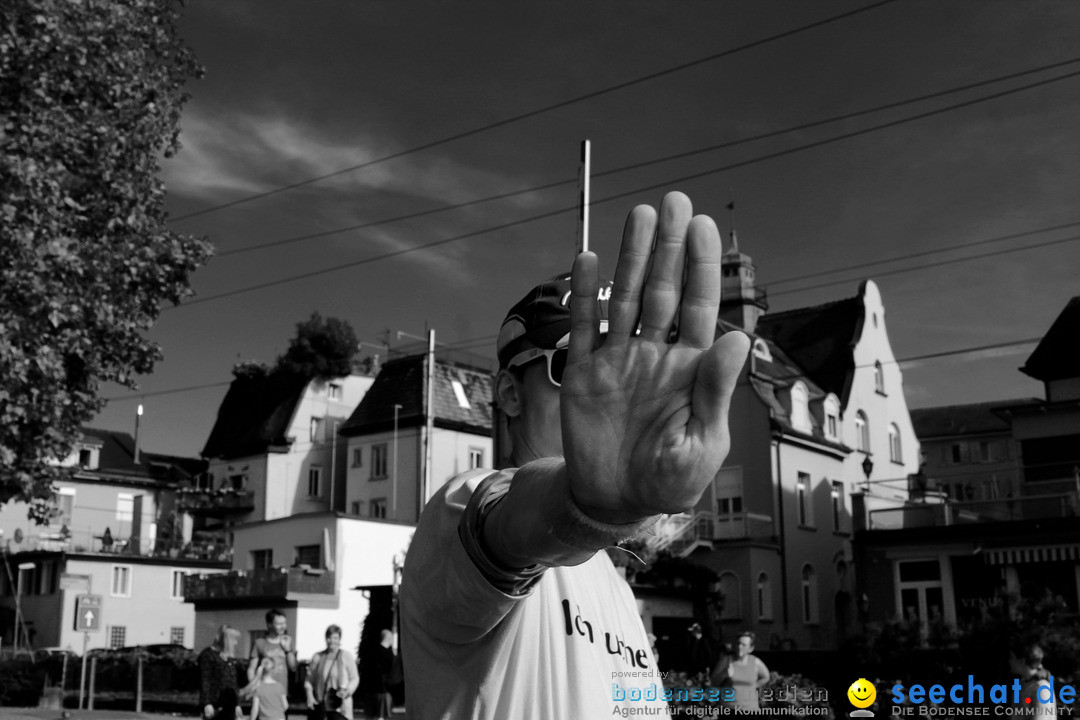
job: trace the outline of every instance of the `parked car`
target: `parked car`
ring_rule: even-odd
[[[69,648],[50,647],[40,648],[34,651],[33,656],[35,661],[45,660],[54,657],[62,657],[66,655],[69,660],[74,659],[78,659],[80,656]]]

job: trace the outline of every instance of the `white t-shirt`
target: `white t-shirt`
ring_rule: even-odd
[[[459,719],[569,720],[610,717],[620,708],[634,708],[639,717],[670,718],[666,703],[658,699],[663,689],[632,591],[602,550],[580,566],[547,568],[525,595],[511,595],[496,588],[476,566],[458,530],[474,491],[491,471],[470,472],[453,479],[428,502],[407,554],[402,589],[402,650],[410,720]],[[483,492],[501,494],[499,488],[489,482]]]

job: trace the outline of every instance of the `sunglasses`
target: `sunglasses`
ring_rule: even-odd
[[[508,369],[525,365],[542,357],[546,358],[547,375],[550,382],[557,387],[561,387],[561,383],[566,366],[568,354],[568,348],[545,349],[537,348],[530,348],[519,353],[510,359],[507,364]]]

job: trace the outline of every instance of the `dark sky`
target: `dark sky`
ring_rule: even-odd
[[[219,255],[193,277],[197,303],[165,311],[152,333],[167,357],[142,385],[144,448],[193,455],[202,449],[237,358],[273,360],[312,311],[350,320],[363,342],[381,343],[386,329],[420,335],[431,325],[440,341],[493,356],[495,334],[506,309],[537,281],[569,267],[575,242],[579,142],[593,141],[593,245],[607,274],[613,272],[623,218],[635,203],[658,204],[665,191],[679,189],[727,229],[733,192],[740,248],[752,256],[775,311],[853,296],[861,279],[872,276],[882,289],[893,350],[899,359],[1039,337],[1073,295],[1079,294],[1080,236],[1080,219],[1080,76],[810,148],[804,146],[1080,71],[1079,62],[872,113],[758,139],[754,137],[1080,58],[1080,2],[899,0],[776,40],[759,41],[874,4],[870,2],[693,1],[497,2],[191,0],[181,31],[207,70],[182,118],[184,150],[163,165],[171,215],[179,217],[558,105],[515,122],[284,192],[172,223],[174,229],[210,237]],[[902,364],[910,407],[1041,395],[1041,386],[1018,372],[1033,344]],[[231,251],[560,182],[558,187],[255,251]],[[115,398],[94,425],[131,430],[139,396],[112,386],[104,394]],[[366,258],[472,233],[432,249],[344,268]],[[212,296],[325,269],[317,276],[213,300]],[[1055,244],[945,265],[951,259],[1060,241]],[[727,55],[642,81],[631,82],[731,50]],[[927,254],[842,272],[836,269],[922,253]],[[618,172],[609,171],[680,154],[686,156]],[[222,385],[177,393],[153,393],[213,383]],[[967,250],[934,251],[979,242]]]

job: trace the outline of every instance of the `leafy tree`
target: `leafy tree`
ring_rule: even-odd
[[[352,371],[353,359],[359,349],[357,337],[350,324],[346,321],[335,318],[324,318],[316,311],[308,320],[297,325],[297,333],[286,353],[277,360],[278,369],[310,378],[324,379],[349,375]]]
[[[14,499],[31,502],[31,516],[41,521],[47,516],[51,484],[65,472],[48,461],[67,456],[77,440],[79,427],[104,406],[99,394],[102,381],[113,381],[135,388],[135,375],[150,372],[162,355],[160,347],[143,336],[159,315],[161,301],[177,302],[190,292],[189,275],[210,256],[209,243],[165,230],[164,187],[158,178],[159,158],[177,152],[183,84],[203,71],[177,35],[178,6],[171,0],[22,0],[3,3],[0,13],[0,504]]]

